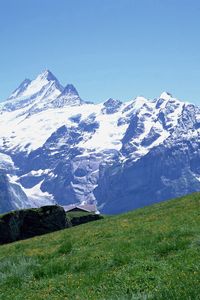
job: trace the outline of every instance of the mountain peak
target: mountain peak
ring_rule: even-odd
[[[119,100],[111,98],[107,99],[104,103],[104,106],[108,107],[115,106],[121,106],[122,102]]]
[[[102,110],[103,113],[112,114],[118,111],[122,104],[123,103],[119,100],[111,98],[108,99],[103,103],[104,107]]]
[[[162,92],[159,98],[165,100],[170,100],[168,99],[173,98],[172,94],[168,92],[164,91],[163,94]]]
[[[9,102],[4,108],[10,110],[14,110],[28,106],[37,100],[38,104],[40,101],[47,102],[50,100],[55,99],[60,95],[63,90],[63,88],[57,79],[53,74],[52,72],[48,70],[44,70],[43,72],[38,75],[35,79],[31,81],[30,79],[25,79],[20,85],[11,95],[7,100],[12,100],[12,103]]]
[[[49,81],[58,81],[54,74],[49,70],[47,69],[45,70],[41,73],[38,75],[36,79],[44,80],[45,79]]]
[[[62,93],[62,95],[68,95],[72,96],[71,95],[75,96],[79,96],[78,92],[74,86],[73,84],[67,84]]]

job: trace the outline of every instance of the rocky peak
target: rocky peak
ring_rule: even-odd
[[[73,96],[77,96],[79,97],[78,91],[76,89],[73,84],[67,84],[62,93],[62,96],[66,95]]]
[[[122,103],[122,102],[116,99],[110,98],[103,103],[104,107],[102,110],[102,112],[109,114],[111,114],[117,112],[120,107],[121,107]]]
[[[159,98],[159,99],[168,100],[172,98],[173,98],[172,94],[168,92],[163,91],[165,92],[161,93],[160,97]]]
[[[36,79],[38,79],[45,80],[45,79],[49,81],[58,81],[54,74],[50,71],[46,69],[47,70],[45,70],[41,73],[38,75]]]

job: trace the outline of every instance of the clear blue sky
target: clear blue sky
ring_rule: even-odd
[[[6,98],[18,85],[25,77],[32,79],[43,70],[47,68],[51,70],[63,85],[73,83],[77,88],[82,98],[86,100],[102,101],[110,97],[128,101],[138,95],[143,95],[150,99],[159,96],[162,91],[168,91],[178,98],[200,104],[200,0],[28,0],[0,0],[0,99]]]

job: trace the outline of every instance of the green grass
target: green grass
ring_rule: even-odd
[[[83,211],[73,211],[65,213],[71,218],[85,216],[92,215],[94,214],[89,212]]]
[[[0,247],[0,300],[27,300],[32,299],[36,300],[77,299],[108,299],[112,300],[145,299],[187,300],[200,299],[200,192],[189,196],[136,210],[136,211],[121,215],[107,218],[50,234],[11,244]]]

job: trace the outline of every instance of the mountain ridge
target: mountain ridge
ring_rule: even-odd
[[[121,212],[144,205],[147,194],[151,195],[151,201],[158,201],[200,190],[200,169],[197,167],[200,161],[200,111],[199,107],[189,103],[180,101],[167,92],[161,93],[160,97],[150,100],[140,96],[131,101],[125,102],[110,98],[100,103],[90,103],[83,101],[75,87],[71,83],[58,90],[56,77],[49,71],[45,71],[29,84],[23,95],[30,95],[31,90],[33,94],[29,97],[6,101],[0,108],[0,152],[9,156],[15,168],[11,175],[21,187],[28,196],[29,202],[34,206],[55,203],[65,205],[73,203],[96,203],[102,211],[108,213]]]

